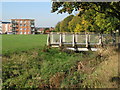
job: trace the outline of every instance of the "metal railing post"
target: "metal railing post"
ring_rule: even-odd
[[[86,46],[88,49],[88,34],[86,34]]]

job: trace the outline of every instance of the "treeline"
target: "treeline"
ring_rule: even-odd
[[[96,9],[91,8],[84,10],[86,9],[79,9],[78,11],[79,13],[75,15],[70,15],[60,22],[59,21],[55,27],[55,30],[58,32],[89,32],[104,33],[109,33],[115,31],[120,28],[119,25],[120,27],[120,22],[119,18],[118,18],[113,14],[114,15],[109,15],[109,13],[106,13],[107,11],[104,11],[105,13],[102,13],[95,10],[99,9],[99,7],[95,6],[93,7]],[[119,9],[115,8],[115,6],[113,3],[112,7],[116,9],[117,11]],[[64,3],[64,5],[70,4],[72,3]],[[113,11],[110,11],[109,7],[108,10],[109,11],[111,12]],[[53,5],[56,4],[55,2]],[[104,9],[106,9],[105,7]],[[114,11],[113,13],[115,13]]]

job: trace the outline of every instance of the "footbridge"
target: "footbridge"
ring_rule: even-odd
[[[87,51],[91,50],[92,51],[96,51],[100,49],[100,47],[102,47],[103,45],[107,45],[106,44],[111,42],[112,44],[112,40],[109,39],[113,39],[109,36],[111,35],[101,34],[83,34],[75,33],[77,34],[73,33],[49,33],[47,37],[47,46],[51,47],[64,48],[76,51]]]

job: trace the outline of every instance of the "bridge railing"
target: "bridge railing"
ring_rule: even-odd
[[[71,45],[71,47],[74,47],[76,45],[85,45],[85,47],[89,47],[89,45],[102,45],[102,42],[103,36],[99,34],[78,34],[66,33],[68,34],[64,33],[50,33],[49,35],[48,33],[47,41],[47,45],[50,46],[54,47],[54,46],[56,47],[60,47],[64,45]]]

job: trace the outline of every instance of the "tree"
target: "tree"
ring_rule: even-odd
[[[120,20],[115,17],[109,16],[105,15],[107,14],[97,12],[92,9],[88,9],[90,10],[86,10],[81,16],[82,21],[80,22],[82,22],[81,25],[83,25],[83,30],[87,31],[91,31],[104,33],[108,33],[112,31],[115,31],[118,27],[120,24],[119,22]]]
[[[91,2],[53,2],[52,12],[58,11],[58,13],[68,12],[69,14],[72,13],[73,9],[74,10],[80,11],[79,12],[78,16],[73,17],[73,18],[69,23],[69,29],[72,33],[73,32],[88,31],[101,32],[109,33],[110,32],[120,28],[120,9],[118,7],[120,6],[120,2],[98,2],[100,3],[93,2],[89,3]],[[61,7],[61,9],[58,8]]]
[[[95,22],[94,18],[96,15],[96,13],[91,9],[90,9],[86,11],[79,17],[80,16],[75,16],[70,23],[70,26],[74,28],[71,28],[75,31],[73,32],[82,32],[80,31],[84,32],[83,31],[87,32],[90,31],[88,32],[93,31],[95,31],[95,27],[93,26],[96,26],[94,22]],[[74,18],[77,17],[79,18]],[[72,24],[72,22],[73,22],[73,23]]]
[[[79,11],[80,11],[79,15],[83,14],[86,10],[92,9],[97,12],[106,14],[106,15],[110,16],[114,17],[113,16],[119,19],[120,21],[120,7],[119,9],[120,5],[120,2],[98,2],[100,3],[96,2],[53,2],[52,5],[52,12],[54,12],[58,11],[58,13],[68,12],[69,14],[73,12],[74,10]],[[61,9],[58,8],[62,7],[61,8]]]
[[[83,30],[83,29],[82,25],[78,24],[77,24],[74,30],[74,32],[82,32]]]
[[[55,27],[55,31],[60,32],[60,23],[62,22],[58,22],[56,26]]]
[[[100,13],[99,12],[95,18],[95,22],[97,26],[98,26],[100,31],[103,33],[105,32],[106,33],[111,33],[109,32],[114,31],[119,27],[120,23],[120,19],[119,21],[116,17],[110,17],[112,16],[106,17],[106,15],[101,13]]]
[[[46,31],[50,30],[48,29],[50,28],[44,28],[44,33],[46,33]]]
[[[76,27],[76,25],[80,23],[81,18],[77,16],[72,17],[74,18],[69,22],[68,29],[69,27],[70,32],[74,32],[74,31]]]
[[[62,21],[61,20],[60,27],[61,32],[69,32],[70,30],[68,27],[69,23],[72,19],[74,16],[75,15],[71,15],[67,17]]]

